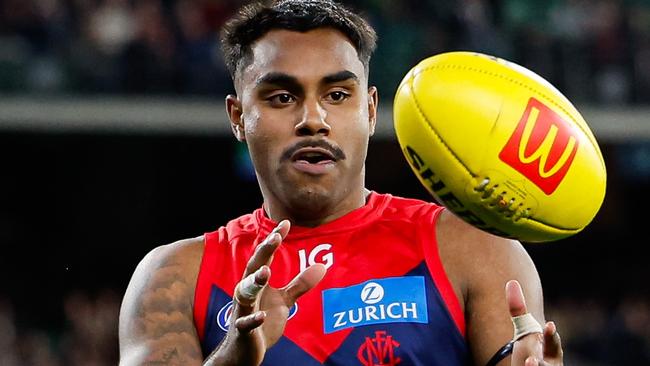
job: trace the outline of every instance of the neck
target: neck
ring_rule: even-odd
[[[281,202],[278,198],[263,193],[264,199],[264,208],[268,217],[277,222],[287,218],[294,225],[306,227],[315,227],[333,221],[366,204],[370,191],[363,186],[358,189],[353,191],[347,192],[341,200],[331,199],[330,202],[322,202],[325,200],[318,200],[314,202],[310,200],[296,200],[299,202],[289,203]]]

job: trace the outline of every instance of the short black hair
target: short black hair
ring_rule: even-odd
[[[274,0],[258,2],[242,7],[236,15],[226,22],[221,31],[221,43],[226,65],[234,81],[237,71],[243,69],[251,60],[251,45],[268,32],[275,29],[283,29],[301,32],[306,32],[313,29],[329,27],[340,31],[349,39],[355,48],[367,74],[369,67],[370,58],[376,46],[377,34],[366,20],[346,7],[331,0]]]

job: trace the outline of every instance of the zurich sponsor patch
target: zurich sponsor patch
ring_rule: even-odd
[[[230,301],[224,305],[218,312],[216,322],[220,329],[227,332],[231,321],[231,317],[233,309],[233,301]],[[289,309],[288,320],[294,316],[298,310],[298,304],[296,303]]]
[[[408,322],[419,323],[428,323],[428,316],[424,278],[420,276],[407,276],[370,280],[350,287],[329,289],[322,292],[323,303],[324,333],[330,333],[347,328],[373,324]]]

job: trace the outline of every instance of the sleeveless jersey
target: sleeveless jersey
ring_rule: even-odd
[[[427,202],[371,192],[366,205],[336,220],[314,228],[292,226],[289,234],[276,251],[271,267],[270,286],[283,287],[303,269],[314,263],[324,263],[328,272],[319,284],[301,297],[291,309],[283,336],[266,354],[262,365],[360,365],[365,366],[386,365],[468,365],[471,358],[465,340],[465,322],[459,302],[445,273],[439,257],[435,235],[435,222],[443,208]],[[264,240],[277,224],[268,218],[262,208],[229,222],[226,226],[205,235],[205,247],[195,293],[194,319],[205,356],[209,355],[225,336],[229,325],[233,293],[257,244]]]

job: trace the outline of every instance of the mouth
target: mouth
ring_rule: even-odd
[[[337,160],[331,152],[326,149],[317,147],[309,147],[305,148],[302,148],[296,151],[291,157],[291,161],[296,162],[302,162],[310,164],[320,164],[333,163]]]
[[[334,167],[337,160],[333,154],[329,151],[327,149],[315,147],[308,147],[306,148],[302,148],[296,151],[291,157],[292,165],[298,170],[311,175],[321,175],[326,173]]]

